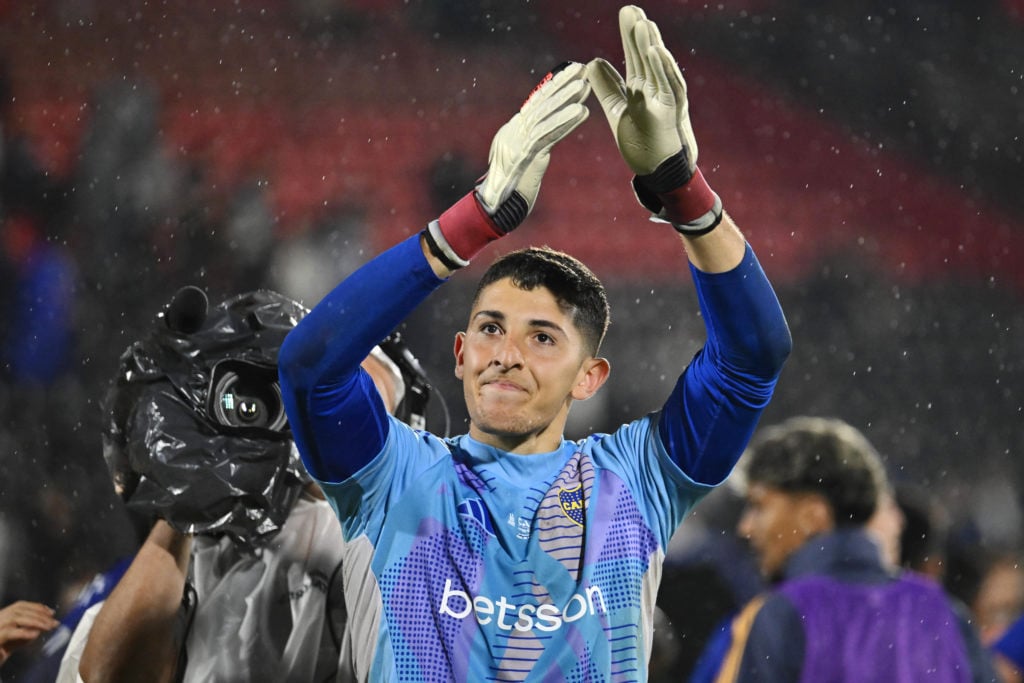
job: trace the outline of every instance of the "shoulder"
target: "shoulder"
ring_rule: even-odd
[[[387,436],[380,452],[365,466],[363,471],[355,473],[354,478],[358,479],[379,470],[383,467],[387,469],[397,466],[404,468],[409,467],[415,470],[420,470],[433,464],[442,459],[449,459],[451,454],[458,446],[461,437],[442,437],[424,430],[415,429],[392,415],[388,415],[389,428]]]
[[[757,596],[749,602],[733,620],[730,630],[732,644],[720,669],[718,680],[735,681],[795,681],[799,679],[799,671],[803,657],[805,637],[800,619],[792,605],[783,595],[775,592]]]
[[[760,607],[757,612],[755,621],[769,625],[774,629],[781,626],[794,627],[802,631],[802,620],[798,608],[786,593],[781,591],[774,591],[764,596],[761,602]],[[790,637],[792,632],[787,632]]]
[[[591,454],[620,454],[658,448],[664,451],[656,429],[658,413],[650,413],[622,425],[610,432],[596,432],[575,441],[578,451]]]
[[[749,601],[733,619],[731,626],[734,642],[740,643],[753,639],[769,637],[773,639],[790,639],[798,632],[802,632],[801,619],[797,609],[784,593],[776,591],[759,594]]]

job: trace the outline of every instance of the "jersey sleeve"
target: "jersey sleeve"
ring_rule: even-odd
[[[747,245],[743,261],[732,271],[714,274],[704,273],[690,266],[706,328],[706,342],[687,366],[662,409],[659,431],[669,455],[693,481],[715,485],[726,478],[741,455],[774,391],[778,377],[792,346],[791,335],[779,302],[751,247]]]
[[[414,235],[371,260],[337,286],[289,333],[281,347],[278,364],[283,400],[294,439],[307,470],[321,482],[340,482],[365,465],[381,450],[387,435],[388,423],[386,410],[369,376],[359,367],[373,347],[391,332],[432,292],[444,281],[435,275],[422,252],[418,235]]]
[[[713,487],[693,480],[669,457],[658,431],[657,423],[658,415],[652,413],[621,426],[610,434],[591,435],[586,447],[599,467],[609,470],[626,483],[649,529],[654,533],[660,548],[667,548],[670,537],[688,513]]]
[[[384,444],[376,455],[342,483],[321,482],[321,487],[341,522],[344,537],[349,540],[363,534],[375,542],[384,523],[384,518],[396,500],[400,500],[410,486],[439,461],[451,458],[451,452],[445,441],[428,432],[413,429],[393,416],[385,416],[391,422]]]

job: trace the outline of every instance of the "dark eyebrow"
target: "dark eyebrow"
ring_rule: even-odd
[[[485,317],[495,319],[501,321],[505,320],[505,315],[499,311],[487,310],[481,310],[477,312],[471,318],[475,320],[480,317]]]
[[[533,319],[529,321],[530,327],[549,329],[557,332],[564,336],[568,336],[563,328],[554,322],[544,319]],[[503,322],[506,318],[505,314],[499,311],[491,310],[480,310],[473,315],[473,320],[482,317],[488,318]]]
[[[530,321],[531,327],[536,327],[554,330],[561,334],[563,336],[567,336],[564,329],[557,324],[551,321],[543,319],[535,319]]]

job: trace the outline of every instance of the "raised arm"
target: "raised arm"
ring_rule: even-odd
[[[182,602],[192,539],[174,530],[166,521],[158,520],[126,572],[103,605],[92,626],[79,666],[80,678],[87,683],[140,681],[153,682],[174,681],[184,636]]]
[[[744,239],[735,225],[723,212],[721,199],[711,189],[697,166],[698,150],[689,115],[686,83],[675,60],[665,46],[657,26],[637,6],[625,6],[620,11],[619,18],[625,58],[625,78],[604,59],[591,60],[587,68],[589,80],[605,114],[623,158],[634,174],[633,185],[638,201],[652,213],[652,220],[670,223],[683,238],[691,262],[702,271],[712,273],[730,270],[739,264],[745,249]]]
[[[342,482],[380,452],[387,435],[387,417],[369,377],[358,369],[363,358],[453,272],[467,265],[485,246],[516,228],[533,209],[552,148],[588,117],[584,103],[590,92],[583,64],[567,63],[549,73],[492,140],[487,172],[480,184],[415,236],[381,254],[346,279],[308,314],[287,337],[279,355],[279,369],[284,400],[293,434],[307,469],[322,482]]]
[[[780,305],[756,257],[697,167],[698,149],[689,116],[686,83],[675,60],[665,46],[657,26],[636,6],[622,7],[619,18],[625,58],[625,78],[606,60],[596,59],[588,64],[588,76],[608,121],[621,154],[634,175],[632,184],[639,203],[652,213],[652,220],[669,223],[680,235],[689,260],[707,330],[708,342],[687,368],[664,408],[660,425],[662,439],[672,457],[694,481],[716,484],[728,474],[742,451],[770,397],[792,342]]]

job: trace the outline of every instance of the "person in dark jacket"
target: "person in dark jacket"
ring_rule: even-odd
[[[977,634],[935,581],[917,573],[898,569],[885,560],[879,542],[866,528],[881,498],[891,489],[877,450],[857,428],[835,418],[797,417],[759,432],[740,463],[747,504],[737,530],[750,541],[765,577],[774,582],[774,588],[750,601],[731,623],[731,643],[714,680],[724,683],[811,681],[908,683],[925,680],[946,683],[996,680],[989,656],[981,646]]]

